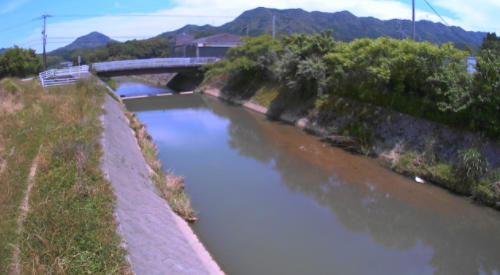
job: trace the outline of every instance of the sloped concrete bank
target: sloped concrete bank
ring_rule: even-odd
[[[135,274],[224,274],[200,242],[187,223],[175,214],[164,199],[159,196],[149,176],[151,170],[146,163],[127,119],[122,110],[119,102],[107,95],[104,107],[106,114],[102,117],[104,129],[102,141],[104,154],[102,167],[106,177],[110,180],[116,196],[116,214],[119,225],[119,230],[129,254],[129,260]]]
[[[376,106],[336,97],[334,107],[326,111],[312,111],[310,103],[288,106],[282,104],[273,108],[266,108],[251,100],[242,100],[216,88],[208,86],[202,91],[206,94],[230,101],[271,117],[294,125],[302,129],[325,137],[334,134],[335,130],[342,129],[354,121],[361,121],[367,123],[373,132],[373,138],[371,151],[373,155],[390,163],[398,158],[398,156],[406,152],[414,152],[418,154],[425,154],[429,149],[429,143],[433,144],[432,149],[437,161],[450,163],[454,161],[459,150],[470,148],[476,148],[481,151],[492,167],[500,167],[500,143],[476,134],[400,113]]]

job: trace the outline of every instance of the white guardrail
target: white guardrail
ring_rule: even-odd
[[[80,78],[87,77],[87,73],[89,72],[89,65],[84,65],[80,66],[76,66],[63,69],[54,69],[39,73],[39,77],[40,81],[43,87],[58,86],[70,84],[76,82],[76,80]]]
[[[208,57],[204,58],[158,58],[152,59],[132,60],[116,61],[97,63],[92,63],[92,68],[98,72],[115,71],[131,69],[155,68],[174,67],[182,67],[199,66],[208,63],[214,62],[218,60],[218,58],[212,57]]]

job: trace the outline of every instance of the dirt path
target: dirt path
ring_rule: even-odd
[[[29,200],[32,188],[34,184],[34,179],[36,172],[38,164],[38,159],[40,154],[41,146],[39,147],[38,153],[33,162],[30,168],[30,173],[29,173],[27,189],[20,207],[21,211],[20,215],[17,219],[17,223],[18,229],[19,234],[22,234],[23,230],[23,225],[28,213],[29,209]],[[12,244],[13,249],[13,253],[10,268],[9,266],[8,274],[12,275],[16,275],[21,274],[20,261],[20,256],[21,250],[20,252],[19,244]],[[6,166],[2,166],[2,170]]]
[[[107,112],[103,117],[104,131],[103,142],[104,158],[103,169],[106,175],[111,182],[117,197],[116,210],[116,215],[120,225],[119,229],[129,253],[129,258],[134,272],[139,275],[144,274],[224,274],[200,242],[186,222],[174,214],[164,199],[158,195],[149,177],[148,168],[126,118],[117,102],[107,95],[104,107]]]

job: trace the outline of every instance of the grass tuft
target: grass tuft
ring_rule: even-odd
[[[4,79],[0,81],[1,88],[11,93],[11,94],[15,94],[21,91],[20,87],[15,83],[14,83],[13,79],[7,78]]]

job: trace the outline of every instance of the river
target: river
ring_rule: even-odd
[[[353,155],[324,143],[317,137],[309,135],[289,125],[269,120],[264,116],[205,95],[192,94],[142,98],[126,101],[127,108],[137,113],[138,118],[145,123],[157,146],[164,170],[170,170],[185,177],[185,185],[200,219],[192,228],[226,274],[500,274],[500,212],[476,205],[469,199],[457,196],[433,185],[422,184],[393,173],[376,160],[363,156]],[[119,94],[134,94],[136,90],[149,91],[148,85],[124,81],[116,92]]]

